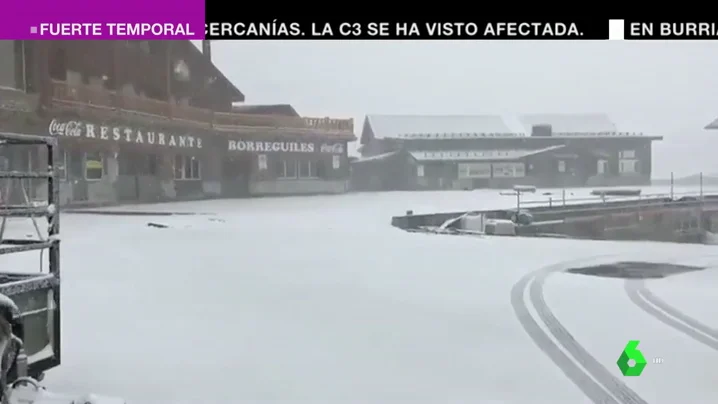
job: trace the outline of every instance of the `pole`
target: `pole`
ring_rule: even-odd
[[[565,187],[562,191],[562,203],[564,207],[566,204],[566,192]]]
[[[699,189],[700,194],[700,198],[702,201],[703,197],[703,174],[702,171],[699,175],[700,191]]]
[[[520,202],[521,195],[520,191],[516,190],[517,202],[517,216],[518,218],[518,213],[520,209]]]
[[[670,179],[670,195],[671,199],[674,199],[674,174],[675,173],[671,172]]]

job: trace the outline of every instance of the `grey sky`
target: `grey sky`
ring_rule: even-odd
[[[718,173],[718,132],[703,131],[703,126],[718,116],[718,44],[710,42],[619,42],[399,41],[218,41],[213,43],[213,60],[245,94],[247,103],[290,103],[304,116],[354,117],[357,134],[366,113],[444,114],[540,113],[565,112],[607,112],[622,130],[647,132],[665,136],[665,140],[654,147],[653,177],[667,177],[673,169],[678,177],[698,172]]]

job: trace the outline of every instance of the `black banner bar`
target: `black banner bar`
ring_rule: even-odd
[[[626,19],[624,22],[624,39],[629,40],[718,40],[718,21],[709,21],[693,20],[687,19],[682,21],[670,20],[630,20]]]
[[[567,19],[545,20],[517,19],[513,20],[491,19],[482,20],[462,18],[451,19],[445,18],[380,19],[376,18],[351,19],[327,18],[323,17],[309,18],[304,17],[248,20],[227,20],[225,16],[233,14],[208,6],[206,17],[206,38],[213,40],[239,40],[243,39],[286,40],[296,39],[329,40],[485,40],[493,39],[502,40],[579,40],[608,39],[608,19]]]

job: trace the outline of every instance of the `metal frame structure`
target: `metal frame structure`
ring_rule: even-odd
[[[24,339],[29,359],[28,374],[37,379],[43,372],[60,364],[61,355],[60,314],[60,290],[59,187],[56,180],[54,159],[58,143],[55,137],[0,132],[0,146],[7,148],[12,154],[14,146],[29,146],[46,147],[47,162],[46,169],[35,171],[13,171],[6,167],[0,174],[0,180],[8,185],[5,189],[12,190],[13,181],[19,181],[25,200],[24,204],[12,204],[8,195],[3,195],[4,199],[0,204],[0,255],[34,251],[40,251],[40,271],[35,273],[31,271],[10,272],[4,267],[0,256],[0,293],[10,297],[18,306],[24,327]],[[37,237],[29,238],[4,238],[8,218],[27,218],[31,220],[37,232]],[[23,181],[43,179],[47,181],[46,203],[39,206],[28,198]],[[37,218],[45,218],[47,222],[46,235],[39,229]],[[45,251],[47,251],[47,272],[43,268]],[[31,350],[38,351],[39,344],[44,344],[39,353]],[[31,340],[37,341],[41,341],[32,346]]]

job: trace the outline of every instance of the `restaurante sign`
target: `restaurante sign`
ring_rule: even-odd
[[[190,135],[182,135],[168,134],[161,132],[144,130],[123,126],[110,126],[100,125],[79,121],[60,121],[54,118],[49,125],[49,134],[54,136],[77,137],[118,141],[137,144],[145,144],[184,148],[202,148],[202,138]]]
[[[306,142],[294,142],[272,141],[253,141],[229,140],[228,145],[228,150],[233,151],[264,152],[279,152],[312,153],[316,151],[315,143]],[[319,152],[324,153],[334,153],[339,154],[343,153],[345,147],[340,143],[335,144],[322,144],[319,148]]]

